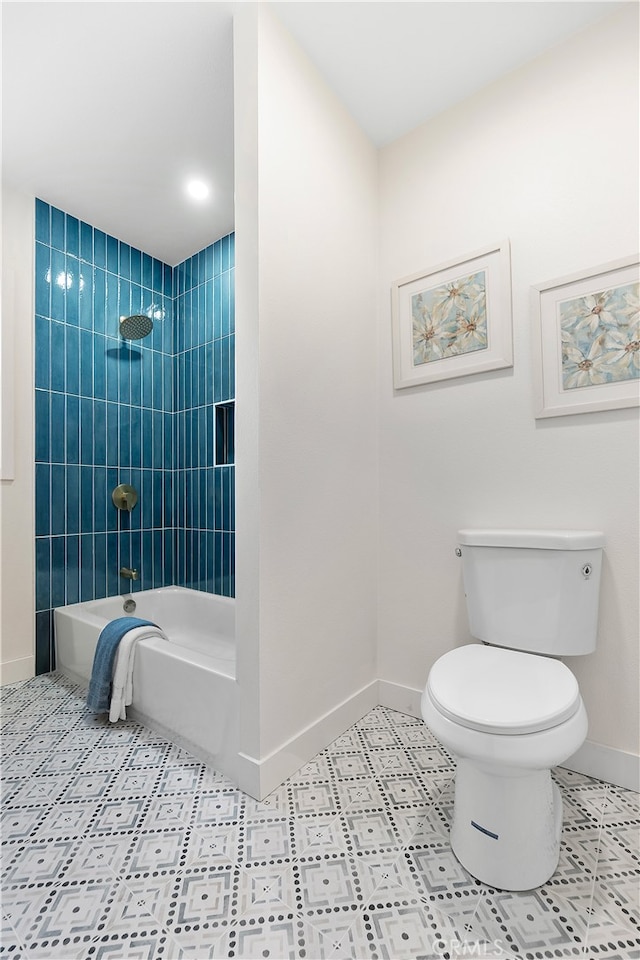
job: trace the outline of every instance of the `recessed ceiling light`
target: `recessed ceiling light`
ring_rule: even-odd
[[[193,179],[187,183],[186,189],[188,194],[193,198],[197,200],[203,200],[208,196],[210,191],[208,185],[201,180]]]

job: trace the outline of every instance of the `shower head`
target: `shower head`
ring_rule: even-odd
[[[151,318],[144,314],[137,314],[126,317],[121,317],[119,323],[119,330],[123,338],[131,340],[144,338],[151,332],[153,324]]]

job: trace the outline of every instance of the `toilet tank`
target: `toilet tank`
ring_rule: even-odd
[[[459,531],[458,538],[461,550],[464,582],[470,629],[475,638],[496,645],[543,654],[562,656],[589,654],[595,650],[597,634],[599,594],[604,534],[592,531],[552,531],[480,529]]]

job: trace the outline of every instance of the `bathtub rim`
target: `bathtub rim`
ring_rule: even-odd
[[[209,598],[213,601],[222,605],[235,608],[236,602],[234,597],[229,597],[178,585],[169,585],[165,586],[115,594],[90,600],[57,606],[53,609],[69,615],[74,615],[70,611],[83,611],[93,621],[109,619],[92,612],[97,609],[98,605],[110,600],[114,601],[119,600],[123,603],[127,599],[131,598],[135,600],[141,596],[177,594],[181,596],[186,594],[194,597],[198,597],[199,601],[209,602]]]

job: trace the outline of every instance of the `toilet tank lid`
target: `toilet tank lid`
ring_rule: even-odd
[[[600,548],[604,546],[605,540],[604,533],[596,531],[512,529],[464,529],[457,532],[459,545],[568,550],[579,550]]]

